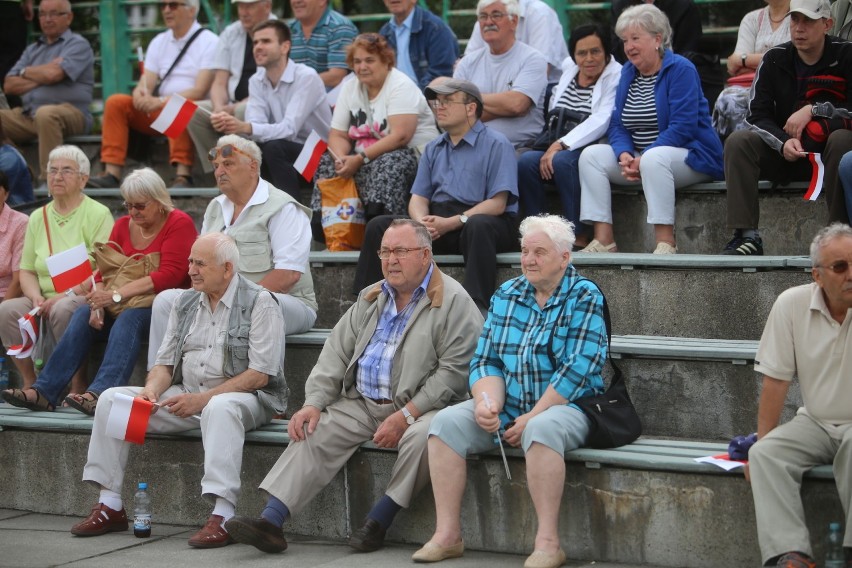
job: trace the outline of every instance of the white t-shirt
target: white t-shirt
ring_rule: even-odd
[[[738,32],[738,38],[735,50],[736,53],[764,53],[770,48],[790,40],[790,15],[786,16],[773,32],[767,7],[748,12],[742,19]]]
[[[420,88],[407,75],[392,67],[380,92],[373,100],[369,100],[366,89],[358,80],[352,80],[345,84],[337,100],[330,127],[347,133],[350,139],[355,141],[355,152],[364,150],[389,133],[388,117],[396,115],[417,115],[418,121],[416,132],[408,144],[407,148],[421,148],[439,135],[434,117]]]
[[[518,91],[530,98],[533,103],[525,115],[512,118],[499,118],[488,121],[486,125],[504,134],[517,148],[532,142],[541,131],[544,123],[543,112],[544,97],[547,84],[547,62],[540,52],[517,40],[510,50],[500,55],[492,55],[489,49],[485,48],[472,53],[468,53],[458,62],[453,78],[465,79],[477,85],[483,95],[512,91]]]
[[[159,90],[160,96],[168,96],[192,88],[200,70],[211,70],[215,68],[214,57],[218,41],[218,37],[211,31],[205,30],[194,40],[178,64],[161,84]],[[176,40],[171,30],[167,30],[155,36],[149,45],[144,63],[146,72],[154,72],[161,80],[171,66],[186,43],[201,26],[196,20],[184,36]]]

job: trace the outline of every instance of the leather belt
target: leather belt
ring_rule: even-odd
[[[387,399],[373,399],[368,397],[364,397],[376,404],[381,405],[393,404],[393,400]]]

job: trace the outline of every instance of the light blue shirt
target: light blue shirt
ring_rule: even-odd
[[[410,60],[409,48],[413,17],[414,17],[414,10],[412,10],[400,26],[397,24],[395,19],[391,18],[390,24],[395,34],[397,46],[396,47],[396,67],[407,75],[417,84],[418,78]]]

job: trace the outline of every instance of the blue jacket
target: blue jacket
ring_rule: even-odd
[[[683,57],[666,49],[655,87],[655,99],[659,136],[648,148],[663,146],[686,148],[690,150],[685,163],[694,170],[711,176],[716,180],[724,180],[722,143],[712,126],[707,102],[704,97],[698,73],[693,64]],[[623,125],[621,114],[625,104],[629,87],[638,72],[632,63],[628,62],[623,66],[614,109],[608,131],[609,142],[617,158],[622,152],[636,153],[630,133]]]
[[[458,41],[451,29],[437,16],[419,6],[415,6],[409,45],[409,55],[412,66],[417,76],[417,82],[423,90],[434,78],[442,76],[453,77],[453,67],[459,55]],[[395,52],[397,48],[395,33],[389,21],[382,26],[379,33],[384,36]]]

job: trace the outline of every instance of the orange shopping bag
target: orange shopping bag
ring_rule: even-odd
[[[322,216],[321,221],[327,245],[328,251],[345,251],[360,250],[364,240],[365,224],[365,215],[363,206],[358,196],[356,185],[353,178],[334,177],[317,181],[321,194]]]

